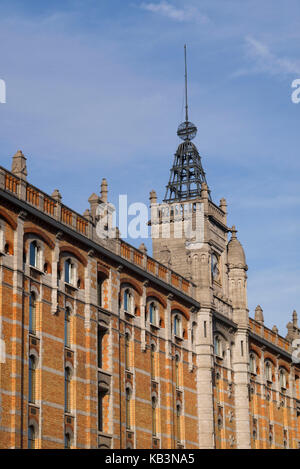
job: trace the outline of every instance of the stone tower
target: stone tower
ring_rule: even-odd
[[[214,372],[216,352],[214,342],[217,333],[226,331],[226,347],[224,344],[224,357],[232,373],[235,392],[237,445],[241,448],[250,448],[250,438],[248,387],[248,331],[249,325],[247,301],[247,268],[245,256],[242,246],[238,240],[235,227],[229,228],[227,224],[227,205],[224,197],[217,206],[212,199],[199,153],[192,140],[196,134],[198,128],[188,120],[186,104],[186,120],[178,128],[177,135],[183,140],[176,151],[165,196],[163,203],[158,203],[156,193],[153,189],[150,194],[152,247],[154,258],[195,283],[195,296],[201,307],[193,319],[197,325],[196,341],[199,436],[199,448],[215,448],[215,417],[217,409],[214,399]],[[228,243],[228,236],[230,231],[233,235]],[[233,327],[227,326],[231,323]]]

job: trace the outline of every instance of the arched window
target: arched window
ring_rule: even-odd
[[[270,382],[272,381],[272,370],[271,363],[268,361],[266,361],[265,364],[265,379]]]
[[[131,428],[131,392],[129,388],[126,388],[126,428],[129,429]]]
[[[71,259],[67,259],[64,264],[65,278],[65,282],[70,284],[74,284],[75,280],[75,278],[74,271],[75,273],[74,265],[71,261]]]
[[[287,382],[286,379],[286,373],[284,369],[282,368],[280,368],[279,373],[279,379],[280,387],[284,389],[286,389]]]
[[[66,367],[65,370],[65,412],[68,413],[71,411],[71,369],[68,367]]]
[[[182,323],[181,318],[177,313],[174,317],[174,323],[173,321],[174,329],[174,335],[177,337],[182,337]]]
[[[30,355],[29,358],[29,373],[28,382],[29,386],[28,395],[28,399],[30,403],[35,403],[36,397],[36,359],[34,355]]]
[[[35,449],[36,447],[36,434],[35,429],[33,425],[29,425],[28,430],[28,449]]]
[[[180,404],[177,404],[176,407],[176,421],[177,437],[177,441],[181,441],[181,408]]]
[[[38,259],[39,249],[36,241],[32,241],[30,244],[29,249],[29,264],[34,267],[38,267]]]
[[[134,299],[132,294],[129,289],[126,289],[124,292],[124,310],[129,313],[132,314],[134,314]]]
[[[256,374],[256,362],[255,355],[252,353],[251,352],[249,359],[250,357],[250,373],[255,374]]]
[[[125,367],[128,371],[130,367],[130,337],[128,332],[126,332],[125,335]]]
[[[64,448],[67,449],[71,449],[71,436],[69,432],[66,432],[64,438]]]
[[[71,343],[71,312],[69,307],[66,307],[65,311],[64,326],[64,343],[66,347],[70,347]]]
[[[34,292],[31,292],[29,299],[29,332],[33,334],[36,332],[36,296]]]
[[[157,308],[154,302],[151,302],[149,306],[149,318],[150,324],[155,325],[157,325]]]
[[[152,432],[153,436],[156,436],[157,434],[157,400],[155,396],[153,396],[152,399]]]

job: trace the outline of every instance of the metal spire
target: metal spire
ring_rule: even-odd
[[[196,126],[190,122],[189,123],[188,116],[188,104],[187,83],[187,64],[186,45],[184,45],[184,50],[185,72],[185,122],[179,125],[177,132],[177,135],[183,140],[191,140],[196,136],[197,130]]]
[[[185,122],[184,122],[178,126],[177,135],[184,141],[179,145],[175,155],[173,165],[171,169],[169,182],[166,188],[166,192],[164,202],[171,202],[191,199],[200,198],[201,194],[201,188],[203,183],[207,184],[205,174],[201,162],[201,158],[196,147],[191,141],[196,136],[197,130],[196,126],[188,120],[188,104],[187,81],[187,68],[186,45],[184,45],[185,77]],[[209,197],[211,200],[210,192],[209,190]]]
[[[188,122],[188,103],[187,86],[187,65],[186,48],[186,44],[184,45],[184,49],[185,67],[185,112],[186,122]]]

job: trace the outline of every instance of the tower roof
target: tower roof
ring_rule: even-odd
[[[232,265],[234,267],[243,267],[241,268],[247,267],[246,263],[246,259],[244,250],[239,240],[238,240],[236,235],[237,231],[234,225],[231,230],[232,233],[232,237],[228,244],[228,263]]]
[[[201,196],[201,188],[204,181],[207,185],[205,173],[202,166],[201,158],[195,145],[191,141],[190,139],[185,139],[178,147],[174,157],[173,165],[170,172],[170,177],[168,185],[166,187],[166,192],[164,202],[168,202],[200,198]]]
[[[200,198],[202,185],[205,181],[207,185],[205,173],[203,169],[199,153],[196,147],[191,141],[196,136],[197,128],[194,124],[189,121],[188,114],[187,85],[186,45],[184,46],[185,66],[185,121],[178,126],[177,134],[183,141],[178,147],[174,157],[173,165],[170,171],[170,177],[168,185],[166,187],[166,192],[164,202],[169,202],[193,199]],[[211,200],[210,191],[208,191],[209,197]]]

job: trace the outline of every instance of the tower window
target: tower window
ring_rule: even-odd
[[[176,407],[176,418],[177,436],[177,441],[181,441],[181,408],[180,404],[177,404]]]
[[[155,397],[153,395],[152,400],[152,432],[153,436],[156,436],[157,434],[157,401]]]
[[[126,388],[126,428],[129,429],[131,428],[131,392],[129,388]]]
[[[29,373],[28,382],[29,386],[28,399],[30,403],[35,403],[36,397],[36,359],[34,355],[30,355],[29,360]]]
[[[105,394],[105,392],[100,390],[98,392],[98,431],[102,432],[103,430],[103,402]]]
[[[180,384],[179,366],[179,359],[180,361],[179,355],[175,355],[175,377],[176,387],[179,388]]]
[[[34,292],[31,292],[29,299],[29,332],[34,334],[36,331],[36,296]]]
[[[71,406],[71,371],[69,367],[66,367],[65,370],[65,412],[68,413],[70,412]]]
[[[151,357],[150,361],[151,367],[151,377],[154,378],[155,378],[156,373],[155,372],[155,346],[152,342],[151,347],[151,351],[150,349]]]
[[[128,332],[126,332],[125,335],[125,366],[126,370],[129,370],[130,366],[130,337]]]
[[[69,432],[66,432],[64,438],[64,448],[67,449],[71,449],[71,436]]]
[[[102,368],[103,364],[103,339],[107,331],[103,328],[99,326],[98,327],[98,368]]]
[[[35,449],[36,447],[36,434],[35,429],[33,425],[29,425],[28,430],[28,449]]]
[[[71,312],[69,307],[66,307],[65,313],[64,328],[64,343],[66,347],[70,347],[71,343]]]

